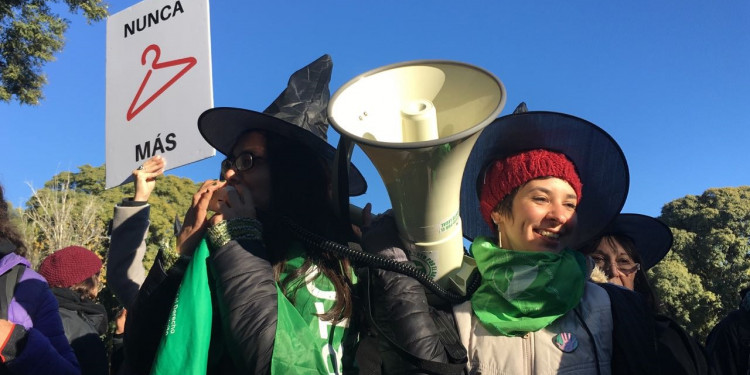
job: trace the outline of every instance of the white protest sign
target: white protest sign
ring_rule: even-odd
[[[208,0],[146,0],[111,16],[107,19],[106,56],[106,189],[128,182],[133,170],[153,155],[164,155],[170,169],[213,156],[216,151],[204,141],[197,129],[197,119],[204,110],[213,107]]]

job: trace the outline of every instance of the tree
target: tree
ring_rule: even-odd
[[[661,299],[665,311],[698,338],[704,339],[716,322],[738,306],[738,290],[750,284],[750,186],[709,189],[699,196],[689,195],[666,204],[662,209],[661,220],[671,227],[675,240],[670,254],[651,271],[657,293]]]
[[[127,184],[111,189],[105,190],[105,166],[94,167],[89,165],[80,166],[78,172],[64,172],[60,173],[47,182],[42,190],[52,192],[62,192],[67,188],[71,191],[67,194],[95,202],[96,221],[102,226],[100,232],[105,239],[100,243],[91,248],[105,258],[109,246],[107,236],[107,225],[113,217],[113,207],[123,199],[134,196],[133,184]],[[147,240],[148,251],[145,262],[148,269],[159,248],[170,250],[175,249],[175,238],[173,230],[173,223],[176,216],[182,218],[191,204],[192,196],[199,187],[192,180],[175,176],[160,176],[149,200],[151,206],[150,215],[151,223]],[[41,208],[32,198],[27,203],[26,211],[30,214],[34,212],[39,212]],[[58,248],[46,248],[42,251],[53,251]],[[83,206],[78,206],[80,213]]]
[[[104,226],[96,212],[101,205],[99,198],[70,189],[69,174],[66,180],[62,181],[54,180],[55,189],[32,190],[32,197],[24,214],[36,235],[36,241],[29,246],[35,249],[31,253],[40,255],[42,258],[54,251],[72,245],[82,246],[91,249],[96,249],[101,247],[105,238]],[[33,264],[40,259],[30,259]]]
[[[133,183],[111,189],[105,190],[105,166],[94,167],[85,165],[80,167],[78,172],[63,172],[56,175],[39,190],[32,189],[33,195],[26,203],[26,209],[22,211],[14,210],[13,219],[27,240],[27,256],[35,268],[45,256],[56,250],[69,245],[80,245],[88,248],[106,259],[109,247],[108,224],[113,216],[113,207],[123,199],[134,196]],[[151,206],[149,234],[147,238],[147,253],[144,262],[147,269],[151,266],[158,250],[175,251],[175,237],[173,231],[173,221],[175,216],[182,217],[191,204],[192,196],[199,186],[189,179],[172,176],[161,176],[158,180],[149,200]],[[104,287],[98,295],[98,300],[110,313],[110,328],[114,329],[114,315],[120,308],[119,303],[106,285],[106,267],[99,277]]]
[[[41,69],[48,62],[54,60],[54,54],[62,50],[64,43],[64,34],[67,29],[69,21],[52,12],[48,3],[56,3],[60,0],[2,0],[0,4],[0,100],[8,102],[15,98],[22,104],[37,104],[43,96],[42,89],[47,80]],[[108,14],[107,5],[100,0],[63,0],[72,13],[82,10],[88,22],[103,20]]]

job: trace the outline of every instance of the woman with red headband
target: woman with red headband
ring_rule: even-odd
[[[627,196],[628,172],[626,161],[618,145],[606,132],[584,120],[564,114],[544,112],[527,112],[500,118],[482,133],[468,161],[462,187],[462,217],[465,236],[474,239],[470,249],[482,278],[480,286],[469,301],[454,307],[454,314],[461,341],[467,349],[469,370],[484,373],[540,373],[609,374],[613,366],[613,321],[609,296],[605,290],[587,280],[593,265],[581,254],[573,249],[602,230],[620,210]]]
[[[525,112],[499,118],[485,129],[477,141],[469,158],[462,182],[461,214],[464,236],[472,240],[470,251],[476,261],[481,280],[478,288],[468,301],[454,306],[452,310],[459,341],[465,349],[466,365],[463,371],[486,374],[573,374],[643,373],[643,363],[628,364],[626,359],[643,357],[627,356],[625,361],[615,352],[614,321],[608,291],[588,280],[593,264],[582,254],[574,250],[588,239],[597,235],[621,209],[627,195],[629,180],[627,164],[620,148],[607,133],[587,121],[565,114],[545,112]],[[434,362],[437,343],[428,334],[436,330],[428,320],[426,333],[411,340],[429,343],[423,351],[410,350],[408,354]],[[363,239],[366,251],[379,252],[366,241],[367,231]],[[446,345],[446,353],[457,353]],[[394,300],[405,299],[392,293]]]

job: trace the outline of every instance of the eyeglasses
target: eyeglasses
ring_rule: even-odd
[[[233,159],[227,158],[221,163],[221,170],[222,177],[226,171],[233,168],[237,171],[243,171],[251,169],[255,165],[256,159],[262,159],[262,157],[256,156],[249,152],[244,152],[246,153],[242,153]]]
[[[631,260],[617,260],[615,267],[619,270],[618,271],[626,275],[629,275],[641,269],[640,263],[636,263]],[[611,262],[608,262],[604,257],[596,255],[592,255],[591,258],[595,262],[596,266],[606,273],[611,270]]]

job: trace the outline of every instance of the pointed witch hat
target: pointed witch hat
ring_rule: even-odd
[[[333,64],[330,56],[326,54],[291,75],[287,87],[268,108],[261,112],[238,108],[220,107],[207,110],[201,114],[198,120],[199,131],[207,142],[223,154],[229,156],[235,143],[243,133],[253,130],[260,130],[276,134],[280,136],[293,139],[306,146],[332,164],[337,150],[327,142],[327,133],[328,125],[327,109],[330,97],[329,83],[331,78]],[[349,195],[354,196],[364,194],[367,188],[366,181],[357,168],[352,165],[349,171]]]

